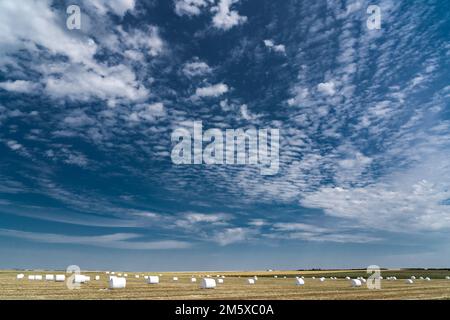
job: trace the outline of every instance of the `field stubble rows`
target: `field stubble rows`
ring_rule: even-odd
[[[368,277],[364,271],[335,270],[331,271],[245,272],[230,272],[218,273],[226,276],[224,283],[211,290],[200,289],[199,285],[200,277],[206,273],[163,273],[159,284],[155,285],[146,284],[142,274],[151,275],[160,273],[128,273],[127,284],[125,289],[108,290],[108,276],[103,272],[83,272],[94,280],[95,275],[100,275],[100,281],[93,280],[86,284],[82,284],[80,290],[69,290],[64,282],[40,281],[31,281],[26,278],[28,274],[53,274],[62,272],[50,271],[36,271],[24,272],[26,279],[16,280],[17,271],[0,271],[0,299],[151,299],[176,300],[207,299],[235,299],[239,300],[270,299],[300,300],[307,299],[420,299],[450,299],[450,280],[444,279],[450,272],[414,270],[402,271],[388,271],[381,274],[385,277],[395,275],[400,279],[396,281],[382,280],[382,288],[378,290],[370,290],[365,286],[358,288],[352,288],[348,280],[342,279],[346,276],[354,277],[361,276]],[[412,275],[430,277],[432,281],[417,280],[412,284],[405,284],[404,279]],[[296,286],[294,276],[304,275],[305,279],[305,286]],[[247,277],[258,275],[259,278],[253,286],[246,283]],[[311,277],[319,277],[323,276],[328,278],[323,282]],[[198,283],[190,283],[191,276],[197,277]],[[172,276],[177,276],[180,281],[172,282]],[[330,280],[329,276],[337,276],[339,280]],[[140,274],[140,278],[135,278],[136,274]]]

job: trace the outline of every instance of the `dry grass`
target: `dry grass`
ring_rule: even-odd
[[[0,299],[156,299],[251,299],[283,299],[290,300],[313,299],[450,299],[450,280],[444,279],[450,272],[436,271],[406,271],[392,270],[381,273],[384,277],[394,275],[401,279],[394,281],[382,280],[382,290],[369,290],[365,287],[357,288],[350,287],[349,281],[342,279],[346,276],[368,276],[364,271],[335,270],[337,271],[273,272],[229,272],[219,273],[226,276],[223,283],[213,290],[203,290],[199,288],[200,275],[209,274],[214,277],[219,272],[201,273],[163,273],[159,285],[152,285],[146,284],[142,276],[138,279],[134,277],[136,273],[128,273],[126,289],[109,290],[107,281],[108,275],[98,272],[90,272],[82,273],[91,276],[91,283],[83,284],[80,290],[67,290],[65,283],[46,281],[31,281],[26,278],[28,274],[54,274],[63,272],[52,272],[36,271],[30,272],[0,271]],[[412,275],[421,276],[431,276],[432,282],[417,280],[411,285],[405,284],[403,279]],[[324,283],[311,279],[312,276],[336,276],[341,279],[335,280],[327,279]],[[297,288],[294,277],[297,275],[304,275],[306,285]],[[259,278],[255,285],[246,285],[246,278],[257,274]],[[25,280],[16,280],[16,273],[25,273]],[[191,283],[190,279],[193,274],[198,279],[198,283]],[[180,278],[178,282],[171,281],[174,274]],[[100,281],[94,281],[94,275],[100,275]],[[157,272],[144,274],[160,274]],[[277,279],[272,277],[278,275]]]

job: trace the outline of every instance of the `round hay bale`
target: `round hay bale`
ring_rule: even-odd
[[[319,282],[324,282],[325,280],[324,276],[323,278],[322,276],[319,280],[321,281]]]
[[[173,277],[172,281],[173,280],[174,281],[178,281],[178,277]]]
[[[46,274],[48,275],[45,275],[45,280],[48,281],[54,281],[54,275],[50,274]]]
[[[55,281],[58,282],[64,282],[65,280],[65,275],[64,275],[59,274],[55,276]]]
[[[17,274],[16,279],[23,279],[24,278],[24,274]]]
[[[84,275],[79,274],[75,274],[73,281],[73,283],[79,283],[79,284],[87,282],[87,277]]]
[[[352,279],[351,282],[351,286],[354,287],[361,287],[362,283],[361,280],[357,279]]]
[[[150,284],[158,284],[159,282],[159,276],[147,276],[147,283]]]
[[[406,279],[405,282],[407,284],[413,284],[414,283],[412,279]]]
[[[112,277],[109,281],[109,288],[112,289],[118,289],[125,288],[126,286],[126,278],[124,277]]]
[[[204,289],[214,289],[216,287],[216,283],[215,279],[209,278],[203,278],[201,284],[201,288]]]
[[[28,280],[35,280],[35,275],[28,275]]]
[[[427,278],[426,276],[425,281],[431,281],[431,280],[428,276]]]
[[[35,280],[41,281],[43,279],[42,275],[35,275]]]
[[[192,276],[191,281],[193,283],[197,282],[197,280],[194,276],[193,278]]]
[[[219,284],[223,284],[224,282],[225,281],[221,278],[217,280],[218,285]]]
[[[247,283],[250,285],[254,285],[255,284],[255,280],[253,279],[247,279]]]
[[[416,277],[415,276],[411,276],[411,280],[416,280]]]
[[[100,280],[100,276],[98,275],[96,275],[95,278],[96,281],[99,281]]]
[[[305,281],[303,279],[299,278],[296,279],[296,284],[297,286],[301,286],[305,284]]]

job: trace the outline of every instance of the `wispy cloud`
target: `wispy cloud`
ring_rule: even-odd
[[[55,244],[82,245],[96,246],[117,249],[144,250],[158,250],[179,249],[183,249],[191,246],[187,242],[171,240],[142,242],[143,241],[129,241],[142,237],[142,235],[129,233],[121,233],[93,236],[73,236],[57,234],[41,233],[28,232],[6,229],[0,229],[0,235],[2,236],[19,238],[25,240]]]

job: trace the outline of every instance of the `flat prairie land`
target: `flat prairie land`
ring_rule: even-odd
[[[291,271],[277,271],[221,272],[217,271],[205,272],[179,272],[175,273],[161,272],[128,272],[126,289],[108,289],[108,275],[101,271],[96,272],[88,271],[81,273],[91,276],[91,281],[81,285],[81,289],[69,290],[64,282],[44,281],[32,281],[27,279],[27,275],[43,275],[44,279],[46,274],[66,274],[62,271],[9,271],[0,271],[0,300],[30,299],[41,300],[51,299],[108,300],[112,299],[185,300],[210,299],[263,300],[267,299],[300,300],[316,300],[320,299],[337,300],[356,299],[360,300],[383,299],[450,299],[450,281],[444,278],[450,275],[450,271],[442,270],[390,270],[382,271],[381,275],[385,278],[389,276],[395,276],[399,279],[395,281],[381,280],[381,290],[370,290],[364,285],[358,288],[352,288],[349,280],[345,280],[346,275],[352,278],[360,276],[367,278],[366,270]],[[201,277],[207,275],[217,279],[216,275],[225,275],[224,283],[219,285],[214,289],[200,289]],[[147,284],[142,275],[160,275],[160,283],[155,285]],[[405,279],[413,275],[417,277],[430,277],[432,281],[415,280],[413,284],[406,284]],[[305,286],[295,286],[295,276],[305,276]],[[254,285],[247,284],[247,279],[256,275],[258,279]],[[24,273],[26,278],[19,280],[15,279],[18,273]],[[197,277],[197,283],[191,283],[191,276]],[[317,278],[322,276],[327,278],[324,282],[320,282]],[[97,274],[101,277],[97,282],[94,278]],[[175,276],[179,277],[178,282],[171,279]],[[339,278],[331,281],[331,276]],[[139,278],[134,277],[139,274]]]

